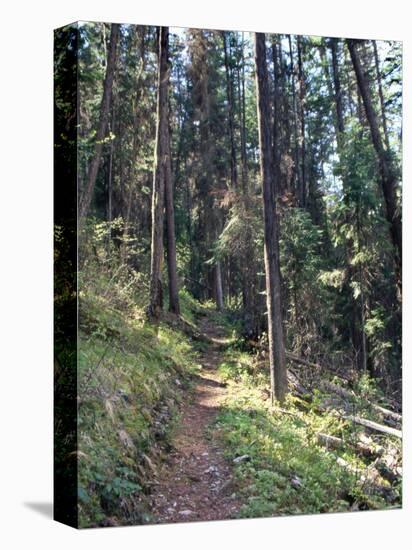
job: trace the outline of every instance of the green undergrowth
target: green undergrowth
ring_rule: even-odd
[[[244,456],[234,467],[240,495],[244,502],[239,517],[252,517],[329,512],[339,512],[361,509],[380,509],[400,503],[399,487],[395,491],[396,498],[389,504],[382,494],[371,491],[363,481],[369,464],[351,449],[350,442],[357,439],[357,429],[349,422],[330,412],[319,412],[319,405],[327,396],[320,391],[316,392],[312,403],[308,405],[290,394],[282,408],[270,405],[267,373],[257,369],[253,356],[231,349],[226,353],[226,359],[219,367],[221,378],[227,382],[228,396],[217,419],[216,427],[230,460]],[[339,451],[329,450],[318,444],[317,436],[319,432],[342,438],[349,444]],[[389,485],[386,480],[379,481],[384,488]]]
[[[182,319],[185,321],[195,329],[197,329],[198,321],[204,316],[210,313],[214,306],[211,302],[207,302],[201,303],[194,298],[191,293],[184,288],[180,291],[179,295],[181,314]]]
[[[148,323],[145,318],[144,305],[147,294],[143,281],[133,274],[113,277],[101,275],[101,270],[98,278],[89,275],[81,281],[80,310],[78,407],[79,473],[79,527],[90,527],[107,524],[123,525],[150,521],[147,504],[148,482],[156,471],[156,462],[168,444],[169,435],[177,418],[184,391],[190,387],[191,376],[198,368],[193,344],[178,327],[165,321],[155,325]],[[185,315],[194,323],[199,312],[184,294],[182,300]]]

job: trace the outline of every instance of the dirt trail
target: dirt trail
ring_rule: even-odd
[[[206,430],[217,415],[226,390],[220,380],[216,369],[221,359],[220,347],[224,341],[223,330],[206,319],[201,326],[202,331],[210,341],[208,348],[201,354],[200,361],[202,368],[193,392],[183,406],[182,417],[173,439],[173,449],[159,472],[152,494],[152,512],[155,523],[161,523],[228,519],[235,516],[241,504],[234,492],[231,464],[223,457],[223,451],[217,442],[207,437]]]

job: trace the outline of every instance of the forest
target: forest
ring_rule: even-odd
[[[402,46],[400,42],[83,22],[55,31],[55,117],[66,130],[55,137],[55,154],[75,170],[78,189],[77,215],[78,251],[76,273],[79,344],[77,394],[77,474],[78,522],[81,527],[108,526],[398,508],[402,503],[402,220],[401,208],[402,150]],[[56,314],[64,316],[70,295],[59,246],[66,239],[64,226],[55,223]],[[63,462],[69,448],[63,444],[58,451]],[[67,85],[75,70],[75,85]]]

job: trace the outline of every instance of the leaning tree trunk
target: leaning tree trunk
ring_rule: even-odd
[[[278,225],[277,220],[275,182],[273,176],[271,157],[272,152],[269,90],[267,69],[265,37],[265,33],[255,33],[255,54],[258,122],[260,151],[260,163],[263,192],[264,232],[264,247],[268,320],[269,352],[272,401],[275,397],[280,403],[284,400],[287,389],[287,379],[283,333],[279,255]]]
[[[88,172],[87,183],[80,200],[79,213],[79,221],[82,226],[88,213],[92,199],[103,147],[103,142],[108,124],[110,109],[115,68],[116,60],[116,53],[120,24],[112,24],[111,29],[109,50],[108,52],[106,73],[104,83],[103,96],[100,111],[100,116],[98,128],[96,133],[95,146],[95,151]]]
[[[151,251],[150,290],[150,301],[148,311],[149,317],[156,319],[159,318],[163,306],[162,291],[163,234],[164,222],[164,203],[166,168],[168,153],[168,78],[168,62],[167,58],[168,46],[168,27],[159,27],[159,56],[158,79],[157,112],[156,137],[155,146],[154,172],[152,194],[152,228]]]
[[[383,193],[386,205],[386,215],[390,228],[391,236],[395,251],[395,257],[397,276],[397,283],[400,294],[401,292],[402,252],[402,231],[401,218],[397,203],[396,192],[397,179],[389,151],[385,150],[379,129],[376,114],[372,102],[370,89],[362,67],[356,45],[357,40],[348,39],[347,43],[356,76],[358,86],[371,132],[372,141],[378,158],[380,176]]]

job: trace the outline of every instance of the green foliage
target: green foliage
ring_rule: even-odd
[[[374,402],[379,401],[383,399],[383,395],[382,391],[378,388],[377,380],[372,378],[368,373],[362,373],[357,379],[355,384],[354,391],[362,398]]]
[[[288,342],[287,347],[300,353],[306,349],[311,350],[312,356],[317,354],[320,350],[318,345],[321,339],[327,338],[336,345],[331,329],[334,323],[333,298],[333,291],[330,287],[338,287],[341,274],[338,268],[331,272],[327,270],[328,265],[322,254],[323,231],[313,221],[309,213],[302,208],[286,208],[282,211],[280,238],[281,272],[286,291],[284,295],[287,301],[287,311],[286,322]]]
[[[115,274],[107,267],[89,261],[81,276],[79,354],[78,374],[79,395],[78,432],[79,450],[79,511],[81,528],[98,525],[107,515],[117,517],[122,524],[147,522],[147,504],[144,491],[145,485],[152,474],[153,460],[147,457],[153,452],[159,438],[166,440],[180,401],[182,388],[187,388],[190,381],[190,374],[196,371],[195,354],[185,335],[163,323],[156,327],[146,322],[143,306],[148,297],[140,275],[125,268]]]
[[[258,373],[251,358],[243,355],[238,358],[229,356],[219,369],[222,376],[229,384],[229,393],[216,424],[221,438],[227,449],[227,457],[231,460],[238,456],[247,455],[250,459],[236,465],[235,470],[240,496],[245,502],[240,512],[240,517],[255,517],[311,513],[348,511],[354,508],[378,509],[387,507],[387,502],[377,493],[371,493],[361,481],[362,474],[366,472],[367,463],[356,455],[349,445],[338,453],[319,445],[316,435],[321,432],[337,436],[349,442],[356,439],[356,427],[332,414],[319,412],[319,406],[327,396],[317,389],[311,407],[302,407],[300,400],[290,395],[282,409],[270,405],[262,396],[268,382],[267,373]],[[362,378],[356,390],[362,393],[362,400],[357,407],[366,406],[364,399],[375,395],[376,387],[370,379]],[[339,455],[350,467],[343,467],[337,460]]]

